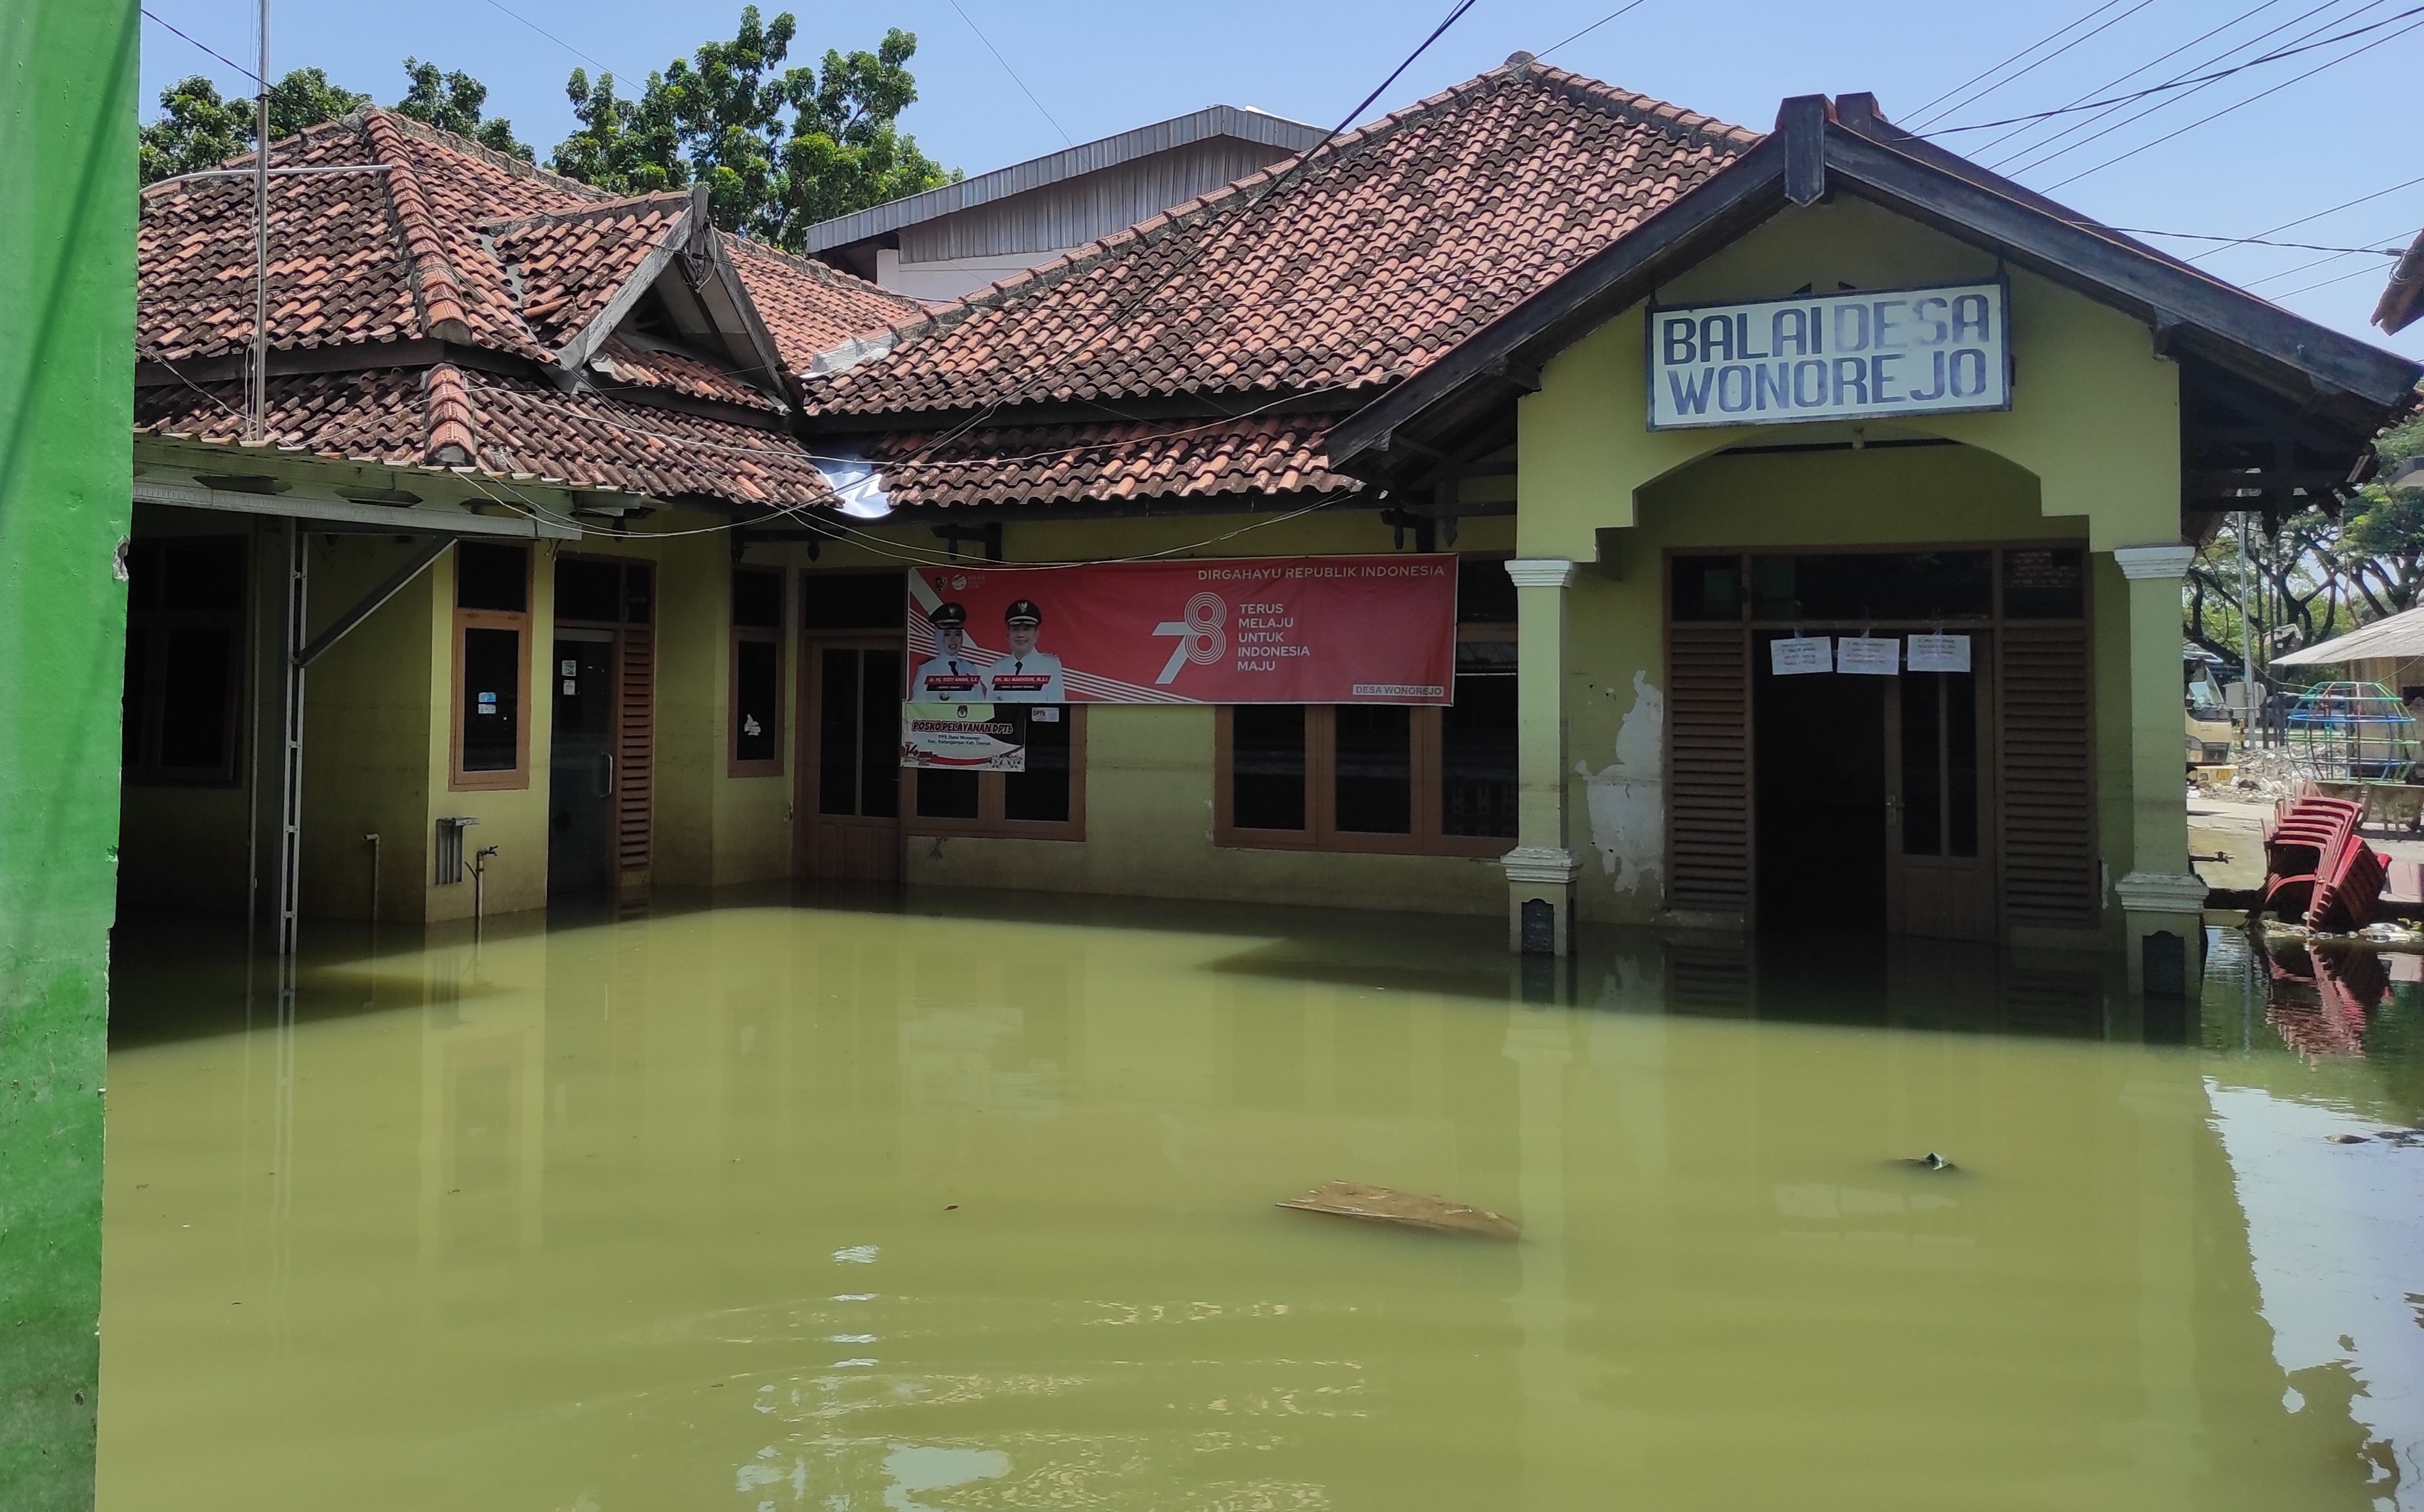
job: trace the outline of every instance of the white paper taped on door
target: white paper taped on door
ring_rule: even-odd
[[[1770,643],[1772,673],[1775,676],[1830,673],[1833,669],[1830,639],[1826,637],[1795,637],[1776,639]]]
[[[1907,637],[1907,670],[1914,673],[1969,673],[1971,669],[1970,636],[1964,634],[1913,634]]]
[[[1862,636],[1840,638],[1836,647],[1836,671],[1846,675],[1896,676],[1899,670],[1901,642],[1893,637],[1876,638]]]

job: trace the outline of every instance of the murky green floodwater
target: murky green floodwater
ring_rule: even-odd
[[[2417,987],[2392,982],[2352,1026],[2306,988],[2217,973],[2201,1013],[2140,1015],[2089,965],[1996,966],[1974,951],[1739,952],[1608,939],[1573,972],[1525,978],[1481,923],[1076,902],[761,898],[407,945],[318,932],[289,1025],[265,977],[247,1008],[242,963],[170,929],[122,931],[111,1086],[101,1491],[104,1509],[1177,1508],[2384,1508],[2424,1504],[2424,1148],[2329,1143],[2424,1114]],[[1520,1218],[1520,1246],[1378,1229],[1269,1205],[1332,1176],[1443,1193]],[[1890,1163],[1934,1149],[1962,1168],[1934,1174]]]

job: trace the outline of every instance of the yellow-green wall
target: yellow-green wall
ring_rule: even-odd
[[[448,666],[443,640],[432,630],[442,603],[451,603],[452,552],[323,653],[307,673],[301,895],[304,913],[320,915],[364,918],[370,914],[372,857],[377,855],[379,913],[389,919],[421,919],[430,873],[430,793],[446,776],[426,765],[433,708],[429,693],[433,666]],[[412,558],[422,542],[345,534],[311,537],[311,621],[317,632]],[[263,765],[264,810],[277,806],[275,761]],[[275,740],[279,683],[268,688],[269,739]],[[278,581],[265,578],[275,625]],[[438,597],[441,574],[448,597]],[[277,677],[274,659],[263,671]]]
[[[1487,914],[1504,909],[1505,884],[1494,860],[1225,848],[1214,845],[1215,710],[1209,706],[1091,706],[1086,711],[1086,836],[1084,842],[912,835],[905,876],[913,885],[945,885]],[[1091,560],[1166,551],[1195,557],[1389,552],[1395,533],[1370,510],[1358,507],[1285,520],[1235,517],[1179,517],[1152,520],[1012,522],[1005,527],[1002,555],[1009,561]],[[824,548],[817,566],[830,568],[900,566],[901,555],[931,555],[937,548],[923,525],[870,531],[868,544]],[[1504,552],[1512,546],[1513,521],[1500,517],[1464,521],[1456,549]]]
[[[2007,412],[1901,419],[1857,427],[1838,422],[1652,432],[1647,428],[1642,306],[1625,311],[1547,364],[1540,390],[1519,402],[1519,554],[1584,563],[1569,597],[1570,645],[1564,705],[1569,739],[1568,843],[1585,864],[1577,904],[1586,918],[1648,921],[1660,913],[1663,851],[1663,562],[1667,549],[2073,539],[2092,547],[2098,838],[2113,876],[2131,867],[2133,801],[2131,765],[2132,727],[2160,701],[2177,725],[2177,688],[2131,690],[2129,590],[2109,554],[2115,547],[2177,543],[2180,533],[2177,370],[2156,355],[2145,326],[2051,282],[2010,270],[2015,401]],[[1657,291],[1660,304],[1731,301],[1846,287],[1878,289],[1994,278],[1996,257],[1861,201],[1846,199],[1787,213]],[[1719,455],[1731,447],[1919,438],[1952,440],[1958,446]]]

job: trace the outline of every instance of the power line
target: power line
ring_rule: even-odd
[[[1912,113],[1915,118],[1922,117],[1942,103],[2000,71],[2108,8],[2118,0],[2103,0],[2094,8],[2059,28],[1922,103]]]
[[[1029,101],[1062,137],[1066,145],[1074,146],[1074,139],[1028,86],[1005,57],[960,4],[960,0],[949,0],[953,9],[975,34]]]
[[[2414,20],[2399,30],[2378,38],[2289,79],[2272,88],[2250,96],[2197,120],[2065,178],[2047,187],[2049,193],[2129,159],[2262,100],[2281,92],[2310,77],[2374,49],[2424,25],[2424,20]],[[2424,7],[2390,19],[2395,20],[2424,14]]]
[[[2214,82],[2253,68],[2345,40],[2400,21],[2424,13],[2424,7],[2418,7],[2327,39],[2286,48],[2217,72],[2180,79],[2102,100],[2059,107],[1999,120],[1922,131],[1922,135],[1938,136],[2036,122],[2073,113],[2123,104],[2177,88]]]
[[[2424,176],[2419,176],[2388,188],[2369,193],[2320,211],[2270,228],[2246,240],[2255,240],[2316,220],[2419,184],[2424,184]],[[2216,247],[2194,255],[2189,261],[2195,262],[2225,248]]]
[[[2090,134],[2068,146],[2056,149],[2055,144],[2074,136],[2126,107],[2119,105],[2109,106],[2042,140],[2018,149],[1988,166],[1996,171],[2017,173],[2046,165],[2127,125],[2177,103],[2209,87],[2210,82],[2188,87],[2184,92]],[[2210,69],[2344,3],[2344,0],[2323,0],[2319,4],[2251,38],[2232,43],[2200,62],[2192,65],[2165,82],[2181,82],[2195,72]],[[2370,8],[2381,0],[2364,0],[2356,8],[2291,40],[2300,43],[2331,25]],[[2029,162],[2006,167],[2023,158]]]
[[[611,68],[563,39],[546,30],[525,17],[496,0],[486,0],[490,6],[532,31],[588,62],[604,72],[612,72]]]
[[[1646,0],[1631,0],[1626,4],[1535,55],[1536,60],[1545,60],[1549,55],[1605,25],[1640,6]]]
[[[141,8],[142,15],[221,63],[258,84],[266,83],[252,70],[229,58],[174,25],[146,7]]]
[[[2140,0],[2129,8],[2109,18],[2100,24],[2031,62],[2025,67],[1953,104],[1937,111],[1919,123],[1922,129],[1999,91],[2072,49],[2087,41],[2145,8],[2153,0]]]
[[[2257,236],[2227,237],[2212,234],[2193,233],[2113,226],[2099,228],[2126,234],[2215,242],[2223,244],[2196,255],[2208,256],[2232,246],[2245,245],[2349,254],[2400,255],[2401,248],[2354,247],[2268,240]]]
[[[2251,289],[2296,276],[2311,269],[2341,261],[2345,257],[2352,254],[2347,251],[2334,250],[2324,256],[2307,261],[2249,280],[2245,286]]]
[[[1149,272],[1143,276],[1154,280],[1105,320],[1075,334],[1068,344],[1025,374],[1006,395],[985,404],[962,423],[938,437],[915,455],[927,456],[987,423],[1002,407],[1019,401],[1037,382],[1072,356],[1097,347],[1125,320],[1147,302],[1169,290],[1172,280],[1190,268],[1214,237],[1208,234],[1194,239],[1171,268],[1156,276]],[[1365,110],[1475,4],[1477,0],[1459,0],[1444,18],[1384,79],[1318,141],[1294,157],[1263,188],[1260,198],[1245,203],[1228,224],[1232,229],[1251,211],[1271,203],[1292,178],[1303,172],[1325,148],[1342,135]],[[1096,405],[1120,419],[1134,419],[1097,399]]]
[[[2253,7],[2195,38],[2177,45],[2146,63],[2139,65],[2075,97],[2065,106],[2075,106],[2088,98],[2124,83],[2237,25],[2276,4],[2280,0],[2259,0]],[[2029,129],[2023,125],[1971,151],[1981,152],[1993,148]]]
[[[2276,303],[2325,287],[2377,271],[2370,268],[2360,268],[2316,282],[2273,297]]]

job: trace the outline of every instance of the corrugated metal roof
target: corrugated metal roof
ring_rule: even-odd
[[[2383,618],[2350,633],[2272,660],[2274,667],[2336,664],[2364,659],[2424,657],[2424,609],[2416,609]]]
[[[1215,104],[1191,114],[1139,128],[813,225],[805,233],[810,253],[858,242],[907,226],[1204,140],[1226,136],[1299,152],[1309,151],[1325,137],[1324,129],[1254,110]]]

